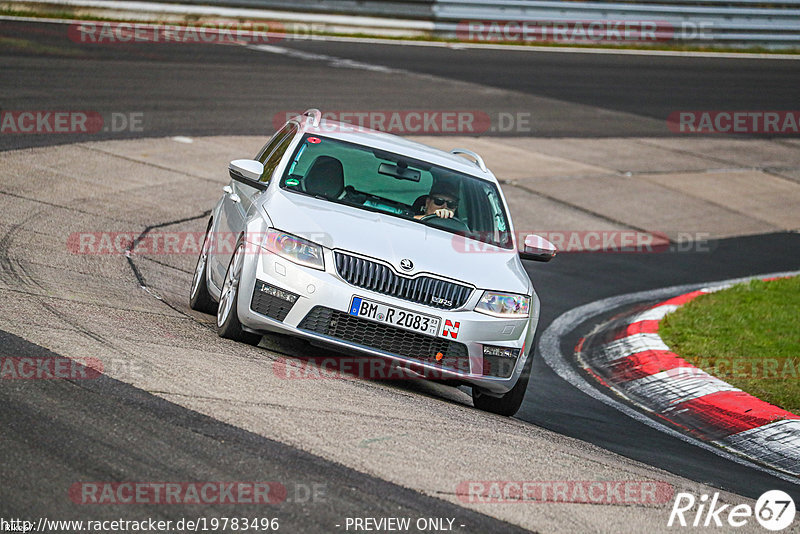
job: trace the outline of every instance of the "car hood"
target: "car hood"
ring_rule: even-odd
[[[527,294],[531,283],[516,252],[486,245],[422,224],[389,215],[355,208],[295,193],[278,190],[266,199],[263,206],[274,228],[305,238],[329,248],[352,252],[387,262],[393,266],[396,272],[409,276],[425,273],[433,274],[463,282],[479,288]],[[414,265],[411,271],[400,269],[400,261],[410,259]]]

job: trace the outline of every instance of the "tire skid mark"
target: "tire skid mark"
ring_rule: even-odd
[[[12,226],[0,239],[0,279],[9,282],[13,285],[18,284],[27,287],[35,286],[40,289],[45,289],[33,275],[27,270],[22,262],[11,256],[11,246],[13,245],[16,235],[23,229],[25,224],[39,216],[42,212],[34,212],[22,221]]]
[[[149,225],[132,241],[126,251],[125,256],[128,264],[134,276],[142,289],[171,309],[185,317],[195,320],[199,324],[203,324],[198,321],[183,308],[178,307],[172,304],[160,296],[160,295],[147,285],[147,281],[134,260],[135,255],[133,251],[138,244],[154,229],[165,227],[206,218],[211,214],[211,210],[206,210],[200,214],[155,224]]]

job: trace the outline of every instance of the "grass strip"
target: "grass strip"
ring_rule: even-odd
[[[660,324],[659,334],[671,350],[694,365],[723,380],[763,400],[800,415],[800,276],[772,281],[754,280],[731,288],[698,297],[667,316]]]

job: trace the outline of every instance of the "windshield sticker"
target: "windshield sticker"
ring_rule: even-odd
[[[294,174],[294,170],[301,156],[305,150],[307,146],[307,144],[303,144],[301,148],[299,150],[290,167],[288,171],[288,174]]]

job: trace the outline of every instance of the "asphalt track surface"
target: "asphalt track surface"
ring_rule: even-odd
[[[72,501],[64,498],[79,473],[82,480],[107,480],[111,477],[134,481],[286,481],[286,501],[259,508],[258,517],[279,517],[281,530],[292,532],[331,532],[347,517],[453,517],[465,525],[464,532],[525,532],[520,528],[358,472],[179,407],[126,384],[104,376],[97,380],[51,381],[15,381],[0,388],[4,484],[0,488],[2,518],[36,518],[45,515],[53,519],[81,519]],[[170,506],[144,503],[132,511],[129,505],[117,504],[95,507],[89,512],[92,520],[137,519],[149,518],[176,522],[183,518],[216,517],[254,517],[253,507],[247,503],[232,504]],[[38,358],[59,357],[54,353],[0,330],[0,343],[8,354]]]
[[[677,110],[794,110],[800,98],[800,61],[776,59],[729,59],[461,49],[283,39],[269,44],[273,52],[246,50],[236,45],[125,43],[106,45],[74,42],[68,38],[68,25],[0,21],[0,46],[4,75],[0,80],[0,108],[6,110],[91,110],[104,114],[138,112],[145,114],[142,132],[101,132],[95,135],[60,135],[0,136],[0,149],[109,138],[180,135],[269,134],[275,113],[306,109],[311,101],[324,110],[475,110],[494,116],[499,113],[530,113],[530,131],[497,131],[493,134],[581,137],[669,136],[666,118]],[[361,62],[368,67],[390,69],[382,72],[350,67],[339,59]],[[409,72],[426,76],[408,76]]]
[[[566,113],[552,115],[540,126],[564,135],[595,137],[629,135],[634,127],[638,135],[668,135],[663,122],[674,109],[794,109],[800,95],[800,69],[795,61],[623,56],[549,53],[514,53],[346,43],[282,42],[278,46],[436,76],[427,85],[424,78],[407,79],[399,72],[377,72],[233,46],[177,45],[134,45],[109,47],[76,44],[67,40],[64,26],[0,21],[0,106],[4,110],[88,109],[102,112],[145,112],[144,132],[102,132],[96,135],[0,135],[0,150],[112,138],[179,135],[270,134],[274,113],[316,105],[324,109],[451,109],[524,110],[546,115],[557,98]],[[288,525],[323,531],[333,516],[415,514],[457,516],[477,532],[510,531],[510,525],[339,466],[176,406],[120,382],[106,379],[87,385],[70,382],[2,385],[3,484],[0,488],[1,515],[40,515],[76,478],[196,479],[199,465],[207,479],[282,478],[310,484],[326,480],[348,481],[328,489],[328,504],[335,503],[335,514],[324,506],[287,507],[280,515]],[[563,312],[603,297],[662,287],[800,268],[800,235],[783,233],[717,241],[710,252],[639,254],[563,254],[551,263],[526,265],[542,300],[541,330]],[[530,386],[518,419],[585,441],[688,478],[754,498],[767,489],[784,489],[800,502],[798,487],[672,438],[627,417],[570,387],[537,357]],[[53,355],[11,334],[0,334],[2,346],[19,354]],[[576,325],[575,331],[562,342],[567,351],[591,325]],[[521,100],[510,102],[481,87],[517,91]],[[606,112],[608,123],[585,111],[589,108]],[[154,508],[149,515],[170,517],[172,512]],[[112,507],[92,513],[116,517]],[[452,82],[453,92],[442,93],[440,85]],[[48,481],[53,494],[42,493],[43,481]],[[42,409],[70,404],[70,410]],[[130,435],[150,438],[131,441]]]
[[[681,252],[642,254],[564,254],[546,265],[528,264],[528,271],[542,300],[542,324],[547,325],[561,313],[587,303],[613,296],[675,285],[723,280],[761,273],[795,270],[798,264],[797,248],[800,244],[800,236],[792,232],[721,240],[714,243],[711,252]],[[533,376],[524,404],[517,417],[552,430],[598,444],[621,454],[695,480],[714,481],[713,485],[750,496],[756,496],[773,487],[782,489],[794,496],[800,495],[798,485],[777,480],[772,476],[730,462],[714,454],[665,435],[627,417],[621,417],[619,412],[582,394],[572,394],[565,383],[540,358],[535,361]],[[581,338],[604,318],[610,317],[620,310],[610,311],[590,324],[576,325],[571,334],[562,339],[562,352],[569,354]]]

